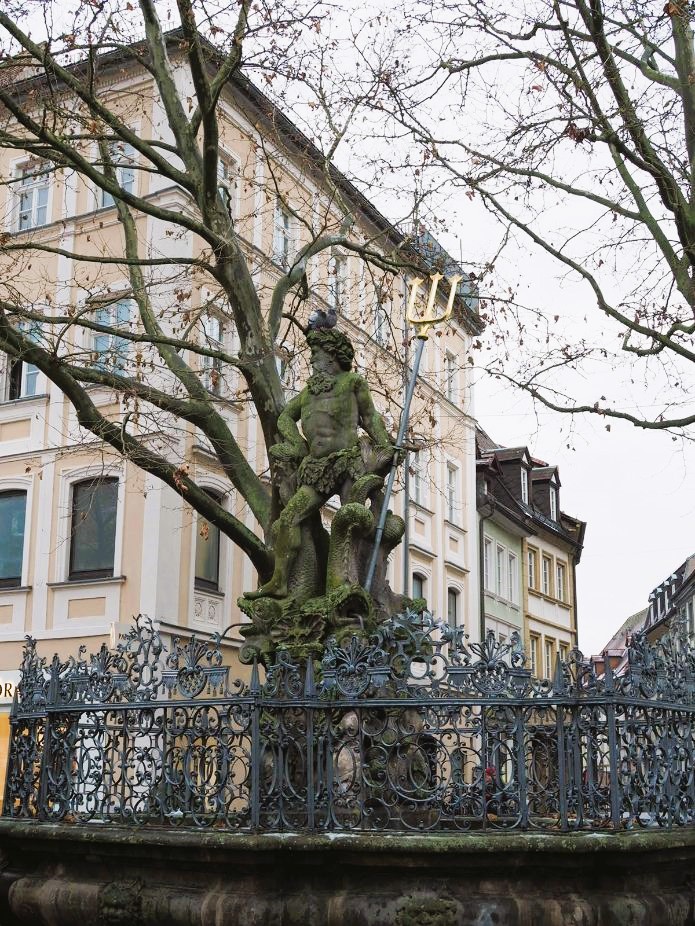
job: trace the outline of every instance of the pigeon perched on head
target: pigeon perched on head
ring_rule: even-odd
[[[335,307],[330,307],[327,312],[320,308],[315,309],[311,314],[308,320],[308,330],[313,330],[321,328],[332,328],[336,326],[337,322],[337,311]]]

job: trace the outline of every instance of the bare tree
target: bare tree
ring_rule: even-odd
[[[369,236],[354,233],[356,210],[369,206],[333,167],[333,158],[355,109],[332,113],[320,148],[308,141],[247,79],[253,69],[268,82],[300,75],[311,35],[319,34],[323,10],[316,4],[218,4],[214,14],[199,0],[177,0],[178,23],[162,23],[155,0],[124,4],[113,1],[80,8],[71,22],[60,22],[59,4],[7,4],[0,13],[0,30],[7,53],[0,63],[0,150],[23,159],[23,169],[2,176],[14,213],[1,240],[0,347],[11,369],[21,363],[40,370],[73,404],[80,427],[167,484],[249,556],[262,580],[273,572],[273,553],[268,534],[282,507],[273,473],[256,473],[234,434],[226,406],[253,405],[267,447],[279,442],[277,423],[286,401],[283,367],[292,361],[304,303],[309,299],[308,266],[339,252],[362,257],[368,273],[388,278],[403,264],[400,236],[384,222]],[[262,179],[237,164],[233,177],[220,153],[222,104],[242,94],[265,154]],[[199,486],[187,466],[183,439],[195,428],[261,527],[258,535]],[[35,212],[41,209],[41,178],[49,174],[66,197],[92,196],[97,206],[115,208],[118,230],[106,229],[99,213],[76,239],[70,214],[54,234],[44,234]],[[272,262],[259,243],[244,239],[234,200],[239,196],[254,210],[271,201],[302,230],[300,247],[281,239]],[[300,157],[302,170],[323,193],[320,199],[298,202],[282,165]],[[235,329],[235,350],[220,337],[219,321]],[[31,17],[43,13],[42,42],[32,39]],[[135,317],[118,317],[124,294],[136,305]],[[107,389],[117,404],[96,400],[92,386]],[[61,260],[75,268],[71,280],[60,279]],[[112,287],[117,275],[127,276],[127,290]]]
[[[515,289],[493,293],[493,257],[484,271],[492,333],[504,341],[500,358],[490,371],[520,386],[551,409],[627,420],[636,426],[686,433],[695,421],[692,405],[695,317],[695,65],[691,3],[685,0],[664,3],[639,0],[535,0],[522,4],[498,4],[477,0],[448,0],[438,4],[408,0],[393,19],[394,49],[388,65],[365,52],[362,66],[370,81],[379,80],[380,94],[370,99],[384,120],[412,134],[420,151],[410,162],[447,178],[497,217],[504,227],[503,239],[520,238],[546,253],[586,286],[607,327],[607,337],[554,338],[554,319],[542,320],[541,352],[530,357],[528,335],[522,351],[512,349],[505,338],[532,326],[517,310]],[[652,415],[611,404],[598,394],[583,402],[559,385],[564,373],[596,358],[615,363],[626,357],[633,377],[654,377],[656,366],[675,392]]]

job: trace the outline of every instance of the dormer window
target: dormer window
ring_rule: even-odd
[[[557,488],[551,485],[550,490],[550,514],[551,520],[556,521],[558,520],[558,507]]]
[[[522,466],[521,469],[521,499],[524,504],[528,504],[529,498],[529,482],[528,473],[527,469]]]

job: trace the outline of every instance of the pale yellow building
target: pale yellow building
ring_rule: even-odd
[[[133,615],[143,612],[158,621],[165,635],[221,631],[243,620],[235,600],[257,584],[252,564],[219,531],[205,524],[173,490],[117,455],[78,426],[73,407],[61,390],[30,364],[0,357],[0,679],[13,683],[26,633],[38,639],[41,652],[75,653],[82,642],[91,651],[124,633]],[[478,613],[474,427],[468,358],[471,337],[480,327],[474,300],[463,293],[444,335],[428,342],[411,434],[424,448],[410,459],[408,545],[396,551],[389,568],[393,590],[425,596],[433,612],[467,626],[476,639]],[[226,86],[219,105],[221,182],[261,299],[267,302],[276,279],[309,237],[340,222],[339,200],[348,205],[356,220],[351,235],[381,254],[403,245],[404,237],[341,175],[332,169],[329,184],[321,170],[317,150],[249,82],[238,78]],[[57,252],[22,251],[0,257],[0,295],[10,301],[20,295],[36,312],[85,316],[138,332],[140,323],[127,276],[120,265],[100,260],[121,253],[121,231],[111,198],[79,175],[18,150],[0,149],[0,221],[10,242],[33,241]],[[334,305],[357,350],[356,362],[372,384],[377,404],[395,433],[402,399],[407,279],[369,271],[349,247],[321,251],[305,268],[310,297],[302,311]],[[115,421],[126,421],[256,531],[258,523],[223,473],[201,432],[100,387],[91,387],[90,398]],[[162,326],[178,336],[190,324],[200,338],[234,353],[235,329],[224,303],[198,268],[188,265],[148,267],[147,283]],[[38,324],[32,336],[51,339],[59,354],[80,363],[105,363],[168,389],[167,374],[152,348],[77,326],[67,326],[59,343]],[[254,470],[266,470],[265,449],[256,415],[239,373],[200,356],[190,358]],[[103,94],[142,134],[171,141],[153,83],[133,60],[120,60],[117,67],[102,67]],[[134,151],[122,145],[117,154],[120,183],[172,211],[191,209],[184,190],[143,169]],[[198,258],[203,247],[194,234],[150,216],[138,215],[138,233],[151,257],[175,260]],[[306,364],[302,339],[291,324],[278,341],[276,355],[288,393],[302,385]],[[172,50],[176,80],[184,100],[190,75]],[[392,507],[402,512],[405,495],[402,478]],[[94,261],[76,261],[60,252],[76,251]]]

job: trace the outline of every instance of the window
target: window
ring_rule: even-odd
[[[197,528],[195,558],[195,586],[200,589],[217,591],[219,587],[220,535],[219,529],[205,519],[203,515],[197,514]],[[218,497],[208,493],[216,502],[221,501]]]
[[[553,640],[545,640],[545,658],[544,662],[545,676],[548,680],[553,676],[554,668],[555,649]]]
[[[685,609],[685,617],[688,634],[692,637],[695,633],[695,599],[690,599],[687,603]]]
[[[496,592],[499,597],[504,597],[506,589],[506,583],[505,579],[506,575],[505,561],[506,557],[506,551],[504,547],[497,545],[496,552]]]
[[[529,549],[527,553],[528,583],[528,588],[533,590],[537,589],[537,554],[535,550]]]
[[[546,556],[542,556],[542,591],[544,595],[551,595],[551,559]]]
[[[130,144],[123,142],[114,142],[109,145],[109,157],[116,172],[116,180],[123,191],[132,194],[135,190],[135,170],[134,165],[136,157],[135,151]],[[114,205],[114,199],[110,193],[101,188],[100,193],[100,206],[106,208]]]
[[[447,468],[447,519],[453,523],[458,523],[459,513],[458,480],[458,468],[448,463]]]
[[[2,528],[0,532],[0,587],[17,587],[21,585],[24,540],[26,505],[27,496],[25,491],[7,491],[0,493],[0,524]]]
[[[8,400],[12,400],[36,395],[39,372],[38,368],[34,365],[26,362],[20,358],[11,358],[7,355],[8,369],[6,396]],[[38,322],[32,321],[20,321],[15,327],[34,342],[38,342],[40,335],[40,327]]]
[[[388,313],[386,307],[383,303],[380,294],[377,293],[374,310],[374,337],[379,345],[384,346],[388,343],[389,333]]]
[[[537,678],[538,670],[538,647],[539,641],[538,637],[531,635],[529,641],[529,668],[532,676]]]
[[[455,403],[458,397],[457,382],[457,365],[455,356],[451,352],[447,351],[445,355],[444,362],[445,393],[446,397],[450,402]]]
[[[559,647],[560,657],[563,662],[567,662],[569,655],[569,645],[565,643],[560,643]]]
[[[518,604],[518,563],[516,554],[509,553],[507,564],[508,565],[507,574],[508,585],[507,592],[507,598],[510,602]]]
[[[71,522],[71,536],[69,566],[69,579],[74,580],[88,578],[95,578],[112,576],[114,567],[115,539],[117,508],[118,480],[110,478],[85,481],[74,485],[72,491]]]
[[[412,500],[419,505],[425,505],[426,500],[425,495],[425,488],[423,466],[417,455],[411,455],[412,462],[410,466],[410,474],[412,477]]]
[[[484,588],[489,591],[493,590],[492,580],[493,568],[492,555],[493,557],[493,544],[491,540],[485,537],[484,544]]]
[[[16,228],[19,232],[48,224],[48,209],[51,165],[47,162],[38,162],[27,165],[20,169],[15,191],[16,201]]]
[[[346,257],[341,255],[336,254],[331,257],[329,264],[329,281],[328,302],[330,307],[335,309],[339,313],[346,314],[347,280],[348,261]]]
[[[128,340],[110,332],[95,332],[93,342],[94,364],[97,369],[121,372],[125,370],[128,354]],[[117,301],[102,304],[96,308],[94,319],[97,324],[116,329],[127,327],[131,319],[131,313],[134,303],[132,299],[121,299]]]
[[[554,486],[550,486],[550,516],[551,520],[556,521],[558,520],[557,490]]]
[[[278,200],[276,204],[274,220],[273,260],[286,270],[289,266],[293,255],[293,248],[292,235],[293,227],[292,216],[289,210]]]
[[[203,333],[201,345],[211,350],[223,351],[223,327],[221,319],[217,315],[206,314],[201,317]],[[222,360],[218,357],[201,355],[202,365],[202,379],[204,387],[216,395],[220,395],[222,384]]]
[[[529,500],[529,491],[528,472],[526,468],[522,466],[521,469],[521,496],[523,504],[528,504]]]
[[[412,578],[412,595],[413,599],[425,599],[426,578],[418,573],[413,573]]]
[[[458,626],[458,607],[459,593],[456,589],[449,588],[447,592],[447,621],[451,627]]]
[[[240,167],[238,162],[234,159],[218,152],[217,175],[218,185],[218,190],[222,195],[226,203],[227,208],[232,219],[237,216],[238,208],[238,202]]]
[[[556,596],[560,601],[565,602],[567,601],[566,577],[566,564],[558,562],[556,565]]]

